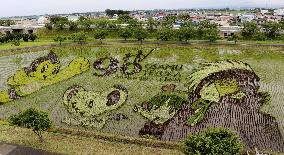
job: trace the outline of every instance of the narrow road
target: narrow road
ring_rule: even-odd
[[[21,146],[13,144],[9,144],[0,142],[0,155],[59,155],[61,154],[53,153],[52,153],[45,151],[37,149],[35,149],[28,147]]]

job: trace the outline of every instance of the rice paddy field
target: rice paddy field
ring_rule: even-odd
[[[57,71],[63,75],[56,80],[44,78],[45,82],[40,82],[22,87],[17,85],[24,95],[19,98],[0,104],[0,119],[6,119],[11,115],[32,107],[48,112],[52,120],[57,127],[63,127],[84,129],[137,137],[139,135],[139,131],[147,121],[146,117],[134,110],[135,106],[150,100],[156,95],[162,92],[162,87],[170,84],[175,85],[177,91],[181,92],[182,96],[187,100],[188,84],[188,77],[199,67],[201,63],[212,62],[223,60],[237,60],[249,64],[253,70],[260,78],[260,91],[269,93],[271,97],[271,101],[261,107],[261,111],[266,113],[275,118],[283,137],[284,131],[284,47],[260,46],[206,45],[191,45],[187,46],[169,45],[116,45],[68,46],[58,47],[36,51],[26,51],[19,53],[0,53],[0,91],[6,92],[11,86],[9,78],[14,76],[16,72],[30,66],[31,63],[38,58],[47,56],[52,50],[56,56],[61,68]],[[83,94],[88,97],[79,98],[75,101],[92,99],[91,106],[104,104],[110,102],[107,94],[113,91],[120,91],[120,96],[123,100],[118,102],[118,106],[114,108],[99,106],[95,108],[103,110],[90,110],[90,106],[84,106],[78,107],[80,112],[72,109],[72,104],[66,93],[72,91],[72,86],[79,86]],[[81,65],[81,70],[73,74],[69,73],[70,63],[74,60]],[[137,63],[133,66],[125,69],[125,65],[128,61]],[[93,117],[96,116],[96,119],[87,119],[86,117]],[[84,116],[82,119],[80,113],[82,111]],[[83,64],[88,68],[82,69]],[[30,81],[35,80],[32,78],[26,81]],[[84,61],[77,58],[85,58]],[[28,91],[24,93],[23,90]]]

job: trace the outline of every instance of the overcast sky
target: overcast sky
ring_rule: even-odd
[[[108,8],[113,9],[125,9],[129,10],[146,9],[168,9],[191,8],[209,8],[232,7],[236,8],[243,7],[257,7],[261,6],[276,7],[284,7],[284,0],[0,0],[0,17],[11,16],[37,15],[46,14],[69,13],[78,12],[83,12],[102,11]]]

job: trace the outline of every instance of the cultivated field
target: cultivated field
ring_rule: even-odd
[[[141,129],[144,125],[154,114],[149,115],[135,110],[136,106],[148,101],[150,102],[154,96],[163,92],[162,87],[164,86],[175,85],[175,92],[178,92],[180,97],[187,101],[188,95],[188,78],[203,62],[213,62],[221,60],[238,60],[248,64],[260,78],[260,91],[267,92],[271,95],[271,101],[261,107],[262,111],[274,117],[278,123],[280,131],[284,137],[284,47],[275,47],[235,46],[209,45],[205,46],[199,45],[184,46],[172,45],[165,46],[148,44],[140,46],[136,45],[116,45],[56,47],[39,51],[29,51],[22,53],[11,53],[0,57],[0,90],[5,91],[11,87],[7,79],[12,76],[19,70],[30,65],[36,58],[47,56],[50,51],[53,51],[57,57],[60,68],[57,75],[52,75],[54,79],[48,79],[49,73],[45,79],[45,83],[34,78],[39,76],[29,77],[25,85],[14,85],[22,92],[21,98],[0,104],[0,119],[6,119],[11,115],[28,108],[33,107],[49,112],[50,116],[57,127],[84,128],[90,130],[98,130],[102,132],[112,133],[137,137]],[[101,106],[107,103],[111,104],[115,102],[109,101],[108,95],[114,92],[120,92],[120,101],[116,102],[117,106],[112,108]],[[72,60],[77,60],[73,67],[79,64],[81,65],[77,73],[69,73]],[[71,99],[68,96],[73,89],[84,95]],[[72,109],[72,102],[81,103],[89,102],[89,106],[83,105],[78,106],[76,110]],[[137,62],[126,67],[124,65],[128,62]],[[81,88],[71,89],[74,85],[78,86]],[[94,107],[101,110],[89,110]],[[84,58],[88,60],[77,59],[76,58]],[[165,115],[162,110],[160,115]],[[155,121],[163,121],[162,118]],[[86,118],[91,116],[93,119]],[[89,69],[81,69],[85,67]],[[61,74],[66,76],[61,77]],[[129,57],[126,56],[130,53]]]

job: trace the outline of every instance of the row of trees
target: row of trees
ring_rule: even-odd
[[[37,38],[38,37],[34,34],[8,34],[0,36],[0,43],[7,43],[11,42],[13,45],[18,46],[20,45],[20,40],[22,40],[26,42],[31,41],[35,41]]]
[[[107,16],[113,17],[115,14],[120,15],[128,14],[131,12],[122,10],[116,10],[106,9],[105,11]]]
[[[51,17],[50,22],[51,23],[46,24],[45,27],[50,30],[54,29],[61,30],[68,28],[68,29],[73,31],[85,29],[86,30],[93,28],[102,28],[115,29],[119,28],[118,24],[128,24],[132,26],[136,26],[145,24],[149,30],[155,29],[158,28],[172,28],[174,23],[178,20],[181,21],[185,22],[189,22],[190,20],[190,16],[185,14],[182,14],[178,16],[167,16],[164,20],[160,21],[157,21],[152,18],[148,18],[147,22],[141,22],[136,19],[135,19],[128,15],[128,12],[120,12],[123,10],[108,10],[108,13],[107,11],[108,16],[113,16],[114,14],[118,14],[119,16],[117,20],[111,20],[103,18],[97,19],[93,19],[86,17],[81,16],[78,20],[79,21],[68,21],[68,18],[59,16],[55,16]]]
[[[114,21],[106,19],[96,19],[96,20],[85,17],[80,17],[77,22],[71,21],[64,17],[58,17],[56,16],[51,18],[51,23],[45,26],[50,30],[54,28],[60,31],[68,28],[71,32],[86,31],[94,31],[95,38],[102,40],[108,36],[108,35],[118,37],[124,38],[125,40],[129,38],[135,38],[140,41],[146,38],[154,38],[165,41],[170,40],[174,40],[187,41],[192,39],[203,40],[208,40],[212,42],[216,40],[221,38],[219,34],[218,25],[211,23],[208,21],[202,21],[198,24],[193,24],[188,15],[184,14],[177,16],[167,16],[164,20],[160,21],[153,20],[153,18],[149,18],[147,22],[139,22],[135,19],[131,18],[128,14],[121,14],[118,19],[119,20]],[[233,40],[236,42],[241,39],[248,40],[258,40],[275,39],[279,37],[282,30],[284,30],[284,21],[279,22],[273,22],[269,21],[271,22],[266,22],[260,25],[254,22],[249,22],[243,23],[243,27],[240,33],[229,37],[229,40]],[[173,30],[172,25],[178,20],[183,22],[179,30]],[[125,28],[119,27],[119,23],[124,23],[129,25]],[[140,34],[136,33],[138,32],[143,32]],[[145,30],[140,29],[143,27]]]
[[[0,20],[0,26],[6,26],[15,25],[15,22],[11,20],[7,19],[9,20]]]
[[[243,23],[243,27],[241,33],[241,37],[242,35],[243,39],[252,40],[258,40],[273,39],[277,38],[281,34],[280,32],[284,31],[284,20],[278,22],[269,21],[259,25],[255,22],[247,22]]]
[[[142,27],[144,26],[139,24],[137,25],[129,25],[125,28],[121,28],[114,31],[108,28],[98,28],[92,31],[85,32],[81,31],[78,33],[74,33],[66,37],[59,35],[53,40],[61,43],[68,39],[76,41],[80,40],[80,42],[84,40],[89,37],[91,37],[100,40],[102,44],[102,42],[105,38],[109,36],[113,36],[112,33],[116,33],[116,37],[120,37],[126,40],[132,38],[136,39],[142,43],[143,40],[147,38],[155,38],[162,41],[176,40],[183,41],[187,42],[188,40],[197,39],[208,40],[211,42],[215,41],[220,38],[217,26],[216,24],[212,24],[207,21],[203,21],[198,26],[194,26],[189,23],[183,25],[180,29],[174,30],[167,27],[161,28],[157,30],[151,29],[146,29]]]
[[[94,25],[96,29],[97,28],[110,28],[114,29],[117,28],[117,21],[111,21],[107,19],[102,19],[96,20],[81,16],[78,20],[79,21],[69,21],[67,17],[53,16],[55,17],[51,17],[50,23],[46,24],[45,27],[49,30],[54,30],[52,29],[61,30],[61,31],[68,28],[71,31],[85,30],[89,30],[94,27],[91,27]]]

